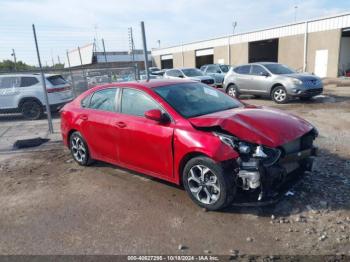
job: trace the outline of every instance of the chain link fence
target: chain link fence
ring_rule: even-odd
[[[24,72],[0,72],[0,151],[6,149],[11,149],[18,139],[27,139],[35,137],[48,137],[49,133],[47,123],[47,117],[41,77],[40,71],[28,71]],[[97,85],[112,83],[132,81],[136,79],[136,67],[114,68],[88,67],[90,68],[55,69],[45,70],[45,76],[53,129],[54,133],[59,134],[60,124],[59,109],[65,104],[89,89]]]

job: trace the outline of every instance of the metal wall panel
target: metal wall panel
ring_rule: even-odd
[[[324,18],[316,19],[285,25],[278,27],[269,28],[261,30],[239,34],[232,36],[227,36],[208,40],[195,42],[173,47],[152,50],[152,55],[160,55],[167,54],[176,53],[184,51],[191,51],[200,49],[211,48],[219,46],[226,46],[228,42],[228,38],[230,38],[230,44],[237,44],[247,42],[257,41],[294,35],[304,34],[305,30],[305,23],[308,22],[308,31],[309,33],[350,27],[350,12],[345,14],[339,15]]]

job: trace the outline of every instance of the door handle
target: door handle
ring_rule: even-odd
[[[121,122],[116,122],[116,126],[117,126],[121,128],[125,128],[127,126],[126,123],[119,121]]]
[[[86,121],[84,120],[88,120],[88,116],[86,115],[82,115],[79,117],[80,119]]]

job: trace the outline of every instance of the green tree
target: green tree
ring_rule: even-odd
[[[21,61],[17,61],[15,66],[14,62],[10,60],[2,60],[4,61],[0,61],[0,72],[15,72],[16,70],[19,71],[23,71],[35,69],[37,68],[34,66],[28,65],[25,63]]]

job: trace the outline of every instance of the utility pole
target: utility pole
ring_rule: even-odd
[[[230,44],[231,46],[230,39],[231,36],[229,34],[228,39],[228,51],[227,49],[228,55],[228,65],[231,65],[231,51]],[[232,36],[234,36],[236,25],[237,27],[237,21],[234,21],[232,24]]]
[[[10,55],[14,57],[14,67],[15,71],[17,71],[17,67],[16,62],[17,64],[16,60],[16,56],[15,51],[16,50],[12,49],[12,54]]]
[[[105,45],[103,37],[102,39],[103,53],[104,53],[105,63],[107,63],[107,59]]]
[[[129,51],[131,55],[131,58],[132,62],[135,72],[134,71],[135,76],[135,80],[138,80],[137,70],[137,66],[135,62],[135,53],[134,51],[135,49],[133,37],[133,31],[131,26],[129,29],[128,27],[129,44]]]
[[[66,50],[67,61],[70,74],[73,88],[74,97],[77,97],[77,94],[75,88],[75,86],[76,88],[74,79],[73,74],[71,68],[70,60],[68,50]]]
[[[144,59],[145,68],[146,74],[146,78],[148,82],[150,78],[149,74],[148,61],[147,45],[146,42],[146,37],[144,23],[142,20],[140,24],[141,28],[142,38],[143,43]]]
[[[46,110],[48,121],[49,132],[52,134],[53,132],[53,127],[50,108],[49,102],[46,85],[46,81],[44,73],[41,62],[40,56],[37,39],[35,27],[34,23],[32,26],[35,43],[38,61],[39,66],[41,74],[43,91],[44,95],[45,102],[46,106]]]
[[[296,24],[297,16],[297,11],[298,7],[296,4],[294,7],[294,21]]]
[[[232,24],[233,32],[232,30],[232,35],[236,34],[235,33],[235,29],[237,25],[237,21],[234,21]]]
[[[157,40],[158,48],[162,47],[161,46],[161,41],[159,40]]]

